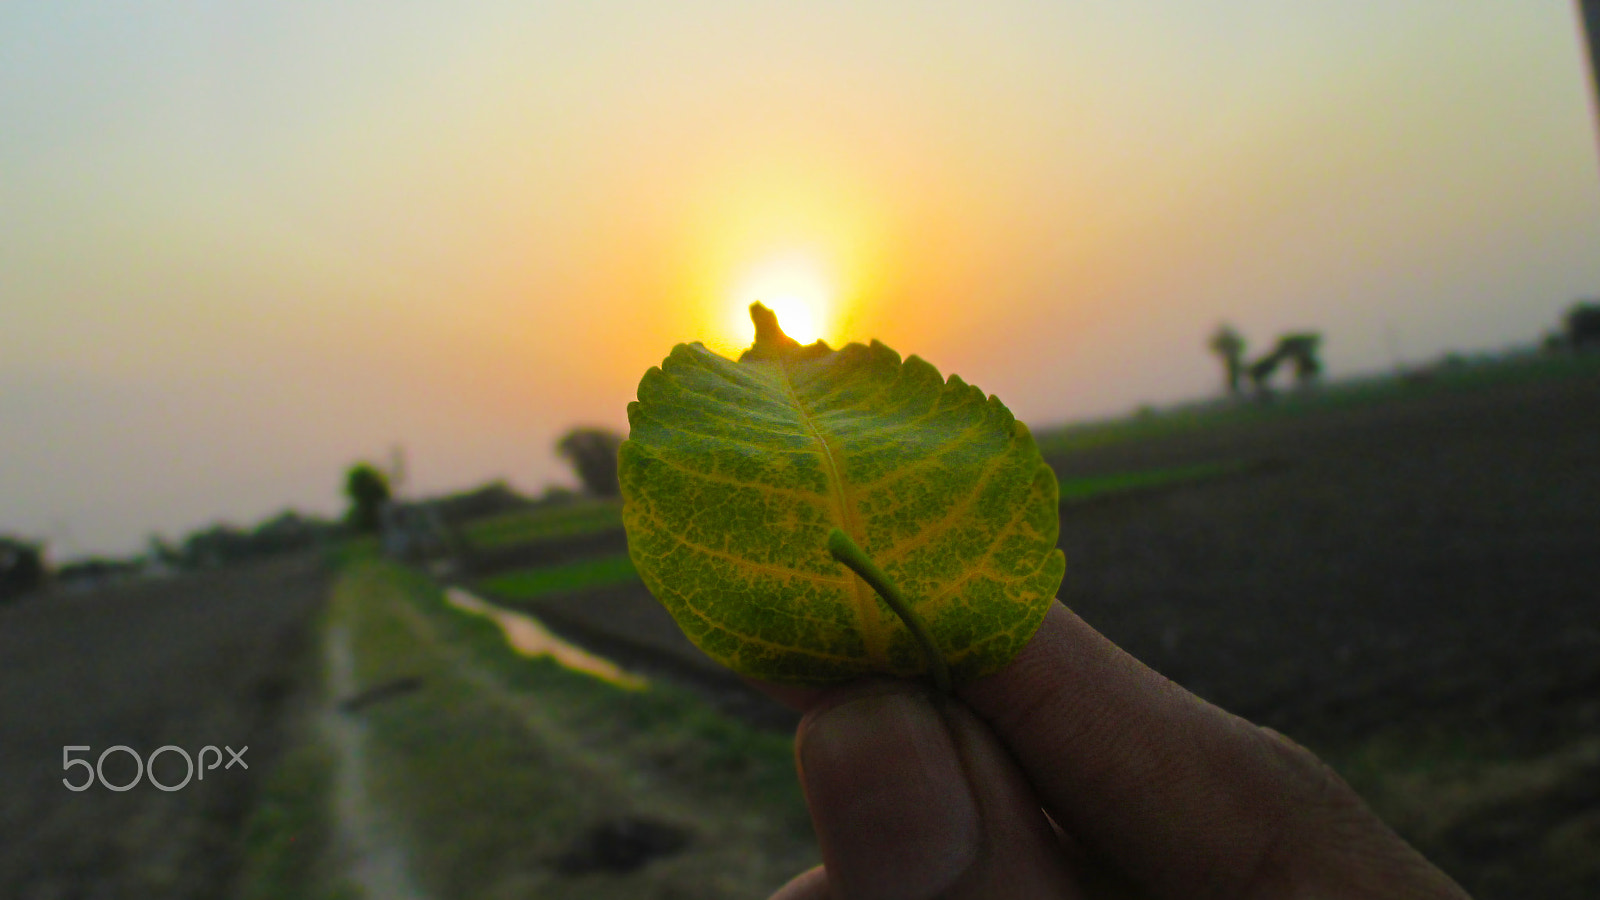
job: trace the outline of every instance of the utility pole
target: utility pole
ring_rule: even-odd
[[[1578,0],[1587,35],[1588,57],[1591,69],[1593,93],[1591,97],[1597,119],[1597,128],[1600,128],[1600,0]]]
[[[394,443],[390,450],[389,468],[386,474],[388,478],[392,498],[399,501],[407,476],[405,449],[401,443]]]

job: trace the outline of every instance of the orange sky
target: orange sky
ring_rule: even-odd
[[[0,530],[51,538],[57,555],[135,549],[151,529],[174,534],[218,518],[252,522],[286,505],[335,513],[341,468],[404,443],[416,492],[457,489],[500,476],[529,491],[571,478],[550,451],[561,431],[580,421],[622,428],[636,379],[678,341],[700,339],[732,353],[751,284],[813,284],[828,295],[830,340],[877,338],[994,392],[1035,426],[1205,395],[1219,383],[1203,339],[1225,317],[1261,346],[1286,329],[1320,328],[1335,377],[1443,353],[1535,341],[1574,297],[1600,292],[1600,172],[1575,12],[1570,3],[1175,3],[787,4],[731,2],[652,4],[235,4],[203,13],[115,12],[57,3],[0,8],[0,410]]]

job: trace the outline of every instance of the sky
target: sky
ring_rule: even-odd
[[[834,344],[876,338],[996,394],[1035,428],[1216,393],[1221,373],[1204,340],[1225,319],[1261,350],[1286,330],[1318,329],[1333,378],[1537,341],[1575,298],[1600,294],[1600,157],[1578,12],[1568,0],[1003,2],[387,2],[79,3],[0,3],[0,532],[48,539],[53,558],[137,551],[153,531],[173,537],[216,520],[248,525],[287,507],[336,515],[343,469],[405,447],[407,494],[422,495],[503,479],[528,493],[575,481],[552,447],[575,424],[623,429],[639,377],[680,342],[698,340],[731,355],[750,339],[744,307],[759,296]]]

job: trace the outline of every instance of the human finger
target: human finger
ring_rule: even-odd
[[[822,865],[818,865],[794,877],[771,896],[768,900],[833,900],[827,883],[825,870]]]
[[[801,778],[823,853],[826,883],[836,900],[911,900],[915,898],[1070,898],[1078,896],[1058,843],[1031,787],[986,725],[956,701],[907,682],[871,682],[828,694],[812,708],[798,728],[797,753]],[[803,881],[796,891],[817,891],[815,881]]]
[[[994,729],[1057,822],[1092,854],[1111,863],[1152,894],[1165,897],[1297,896],[1296,891],[1315,887],[1328,896],[1463,898],[1464,892],[1383,824],[1333,771],[1297,744],[1211,705],[1138,662],[1058,603],[1027,647],[1002,671],[958,690],[958,695]]]

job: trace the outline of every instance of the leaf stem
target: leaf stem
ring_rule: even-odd
[[[836,560],[852,570],[877,592],[906,625],[923,649],[933,680],[940,691],[947,694],[953,690],[948,667],[923,619],[914,611],[896,586],[867,556],[843,530],[835,528],[828,535],[828,549]]]

